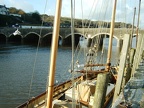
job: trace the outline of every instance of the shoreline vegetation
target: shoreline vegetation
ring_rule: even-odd
[[[19,24],[17,25],[34,26],[45,26],[52,27],[53,25],[54,20],[54,16],[45,14],[40,15],[38,11],[27,13],[20,9],[16,9],[15,7],[10,7],[9,10],[9,15],[4,15],[0,14],[0,27],[12,27],[14,25]],[[100,21],[93,21],[86,19],[83,20],[84,23],[82,25],[82,19],[75,19],[75,21],[74,26],[78,28],[88,28],[86,27],[92,28],[96,28],[101,27],[106,28],[110,28],[110,22]],[[60,24],[60,26],[64,28],[68,28],[71,27],[71,19],[68,17],[61,17]],[[131,24],[127,24],[122,22],[116,22],[115,24],[115,28],[121,28],[125,27],[127,28],[131,28],[132,26]],[[91,22],[91,25],[89,25],[89,22]]]

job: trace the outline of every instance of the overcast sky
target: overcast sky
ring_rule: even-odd
[[[97,20],[101,20],[110,21],[111,19],[112,8],[113,2],[115,0],[75,0],[75,17],[78,18]],[[55,14],[55,8],[56,0],[0,0],[0,5],[6,5],[6,7],[16,7],[17,9],[21,9],[25,11],[26,12],[32,12],[37,11],[41,14],[46,13],[44,14],[53,15]],[[132,23],[133,19],[134,7],[136,7],[136,11],[135,24],[136,26],[138,13],[139,0],[117,0],[117,8],[116,21],[123,22]],[[71,13],[70,12],[70,6],[71,0],[63,0],[62,3],[62,10],[61,15],[65,17],[70,17]],[[144,1],[141,1],[141,9],[140,28],[144,28],[144,21],[142,21],[142,18],[144,18],[144,12],[143,14],[144,5]]]

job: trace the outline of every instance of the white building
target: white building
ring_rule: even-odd
[[[7,15],[9,14],[9,9],[4,5],[0,5],[0,14]]]

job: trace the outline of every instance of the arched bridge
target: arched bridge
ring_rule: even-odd
[[[21,28],[17,29],[19,30],[21,34],[15,34],[17,35],[12,34],[16,31],[16,28],[2,28],[4,29],[0,29],[0,41],[6,41],[25,42],[29,43],[33,42],[37,42],[40,38],[41,42],[42,43],[47,44],[51,44],[52,34],[53,28],[42,28],[44,29],[36,28]],[[75,38],[75,42],[77,45],[79,41],[79,37],[83,36],[86,37],[89,35],[93,38],[99,36],[103,37],[104,36],[106,35],[108,38],[110,34],[110,28],[75,28],[74,30]],[[71,28],[60,28],[59,38],[60,39],[63,45],[71,45]],[[131,29],[121,28],[115,28],[114,34],[114,38],[118,39],[116,40],[120,40],[122,39],[124,34],[131,34]],[[134,35],[135,37],[136,33],[134,30]],[[141,32],[143,32],[142,30]]]

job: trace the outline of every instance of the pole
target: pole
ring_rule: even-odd
[[[104,105],[106,94],[108,82],[108,73],[104,74],[98,74],[96,87],[95,91],[94,100],[93,107],[91,108],[103,108],[104,106]]]
[[[61,10],[62,0],[57,0],[56,8],[56,12],[54,22],[54,27],[52,39],[51,53],[50,62],[49,77],[48,93],[47,100],[47,104],[46,108],[52,108],[53,95],[54,81],[55,76],[56,62],[57,54],[58,44],[59,32],[60,22]]]
[[[136,47],[137,45],[138,38],[139,26],[140,14],[141,1],[142,0],[139,0],[139,5],[138,18],[137,26],[136,33]]]
[[[116,8],[117,0],[114,0],[114,5],[112,14],[112,18],[110,31],[109,44],[108,50],[108,54],[107,57],[108,55],[107,59],[107,63],[106,70],[109,71],[110,67],[110,63],[112,50],[112,42],[114,31],[114,26],[115,24],[114,25],[115,21]]]
[[[74,1],[74,2],[73,4],[73,0],[71,0],[71,30],[72,38],[71,36],[72,48],[72,60],[71,64],[72,76],[72,83],[74,86],[74,49],[75,43],[74,30],[74,16],[75,10],[74,12],[75,6],[75,0]],[[75,88],[73,85],[72,90],[72,108],[73,108],[77,107],[75,105]]]
[[[134,9],[133,21],[132,28],[131,38],[130,45],[130,49],[132,46],[132,41],[134,29],[135,18],[136,10],[136,6]]]

